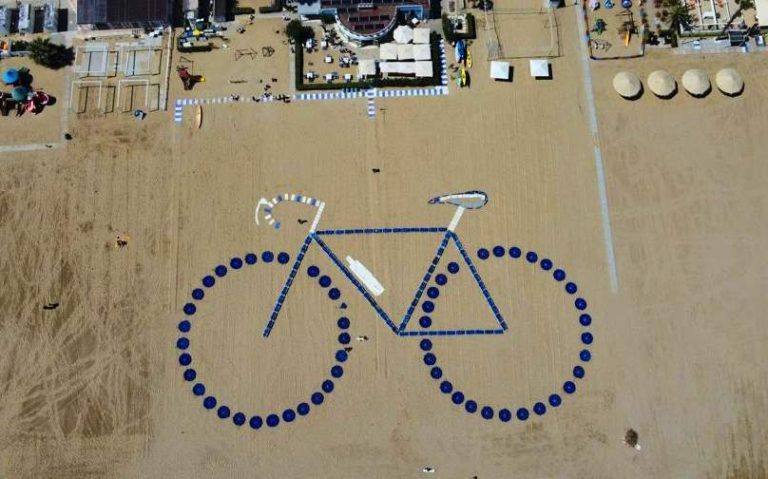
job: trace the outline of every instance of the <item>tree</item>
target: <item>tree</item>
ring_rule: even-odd
[[[293,19],[289,22],[286,27],[286,35],[290,38],[298,42],[303,42],[308,39],[313,37],[314,33],[312,29],[308,27],[303,26],[300,20]]]
[[[321,22],[322,20],[323,25],[330,25],[335,23],[335,18],[333,15],[327,14],[323,14],[320,16]]]
[[[735,0],[738,6],[737,10],[734,12],[722,30],[719,36],[724,36],[726,32],[730,27],[735,19],[740,15],[742,11],[754,8],[754,0]]]
[[[58,69],[72,64],[74,59],[74,53],[72,47],[68,48],[63,45],[50,43],[49,39],[38,37],[29,43],[30,58],[37,64],[46,67],[54,69]]]

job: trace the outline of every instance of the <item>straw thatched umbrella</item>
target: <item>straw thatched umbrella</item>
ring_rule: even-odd
[[[731,68],[726,68],[719,71],[716,76],[716,83],[719,90],[729,96],[738,96],[743,90],[744,86],[744,82],[740,74],[735,70]]]
[[[685,72],[682,77],[682,83],[685,90],[692,95],[698,97],[705,96],[710,91],[711,85],[707,75],[703,70],[697,69],[692,69]]]
[[[642,88],[642,85],[638,77],[633,73],[623,71],[616,74],[613,79],[613,86],[617,93],[623,97],[629,99],[637,97],[640,93]]]
[[[668,72],[664,70],[658,70],[653,72],[648,76],[647,83],[650,90],[659,97],[664,98],[668,98],[675,94],[677,87],[676,82],[673,76]]]

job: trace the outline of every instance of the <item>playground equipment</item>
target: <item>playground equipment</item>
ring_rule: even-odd
[[[177,73],[182,82],[184,86],[184,90],[191,90],[195,84],[201,82],[205,82],[205,77],[198,75],[192,75],[189,71],[188,67],[181,65],[177,66]]]
[[[602,33],[606,30],[607,26],[606,22],[601,18],[596,18],[594,26],[591,31],[597,34],[598,35],[602,35]]]
[[[594,50],[601,50],[608,51],[612,46],[613,45],[609,42],[601,39],[592,39],[590,40],[591,46]]]

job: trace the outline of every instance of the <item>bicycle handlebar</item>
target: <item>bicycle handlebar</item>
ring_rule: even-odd
[[[259,217],[259,211],[262,206],[264,207],[264,218],[268,224],[276,229],[280,228],[281,224],[272,214],[274,208],[280,203],[284,201],[289,201],[304,204],[318,208],[318,212],[313,223],[310,231],[313,231],[316,227],[323,209],[324,209],[325,203],[315,198],[301,195],[284,193],[275,197],[271,200],[262,197],[257,203],[255,211],[255,223],[260,226]]]

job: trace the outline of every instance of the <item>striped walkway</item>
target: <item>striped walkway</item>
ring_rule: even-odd
[[[440,48],[441,70],[441,80],[442,84],[447,90],[448,82],[447,66],[447,62],[445,54],[444,40],[442,38],[440,41]],[[447,91],[444,93],[447,94]]]
[[[448,91],[447,87],[439,86],[440,87],[391,90],[382,90],[377,92],[376,96],[382,98],[387,97],[402,97],[425,96],[440,96],[447,95]]]
[[[369,118],[374,118],[376,114],[375,98],[379,92],[375,89],[370,89],[366,91],[367,105],[367,112]]]
[[[352,89],[348,90],[345,90],[338,92],[303,93],[294,95],[293,99],[301,101],[324,100],[352,99],[364,97],[364,93],[356,89]]]

